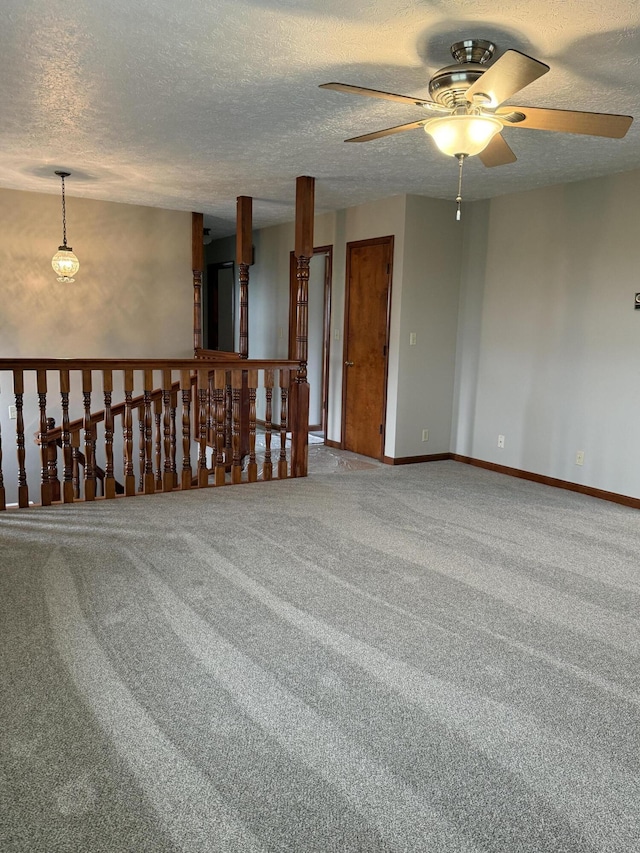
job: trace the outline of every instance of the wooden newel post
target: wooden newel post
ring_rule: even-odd
[[[240,292],[239,296],[240,314],[239,345],[239,353],[241,358],[248,358],[249,338],[248,313],[248,299],[249,269],[253,259],[252,236],[252,197],[240,196],[237,200],[236,253],[236,263],[238,263]]]
[[[194,319],[193,323],[194,333],[194,355],[198,354],[197,350],[202,348],[203,344],[202,333],[202,284],[204,264],[203,225],[203,213],[192,213],[192,265],[194,296]]]
[[[297,263],[296,336],[296,349],[295,358],[299,363],[296,379],[291,388],[290,413],[290,425],[292,436],[292,453],[291,476],[296,477],[307,476],[308,455],[309,385],[307,381],[308,337],[308,289],[310,260],[313,254],[314,208],[315,178],[301,175],[296,182],[296,198],[295,255]]]

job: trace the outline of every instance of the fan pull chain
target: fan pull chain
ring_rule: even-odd
[[[461,194],[462,188],[462,183],[463,167],[465,156],[464,154],[458,154],[459,169],[458,194],[456,198],[457,207],[456,212],[456,220],[460,222],[461,216],[461,206],[462,198]]]

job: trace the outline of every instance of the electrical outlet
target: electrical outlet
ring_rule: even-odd
[[[412,346],[416,345],[417,341],[417,336],[416,332],[410,332],[410,339],[409,344]]]
[[[283,339],[284,335],[284,331],[282,326],[279,326],[278,329],[278,337],[279,339]]]
[[[584,458],[585,454],[583,450],[578,450],[576,453],[576,457],[575,464],[580,466],[584,465]]]
[[[14,405],[8,405],[9,419],[14,421],[17,417],[17,413],[16,406]]]
[[[337,328],[335,328],[334,331],[334,339],[336,340],[340,340],[340,330]]]
[[[498,439],[497,444],[498,448],[504,449],[505,445],[505,436],[503,435],[498,435]]]
[[[428,441],[429,435],[429,430],[427,429],[423,429],[422,432],[422,441],[424,442]]]

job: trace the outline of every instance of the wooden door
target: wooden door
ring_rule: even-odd
[[[390,302],[393,247],[393,236],[347,244],[347,276],[343,384],[343,448],[380,460],[383,456],[384,443]]]

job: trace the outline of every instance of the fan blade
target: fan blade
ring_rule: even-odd
[[[517,158],[510,147],[499,132],[493,138],[486,148],[478,155],[483,164],[487,167],[493,167],[515,162]]]
[[[426,103],[431,103],[431,102],[408,96],[401,95],[342,83],[332,82],[333,83],[320,84],[320,88],[330,89],[347,93],[388,100],[420,106]]]
[[[484,95],[490,99],[488,106],[495,107],[549,71],[549,66],[515,50],[507,50],[499,59],[485,71],[482,75],[466,92],[465,97],[468,102],[473,103],[474,95]]]
[[[428,119],[424,119],[422,120],[413,122],[393,127],[363,135],[351,138],[345,140],[345,142],[365,142],[380,138],[397,133],[418,128],[423,127]]]
[[[631,116],[543,108],[523,107],[518,106],[514,107],[508,106],[497,111],[496,115],[509,127],[522,128],[590,135],[613,138],[623,138],[627,132],[633,120]]]

